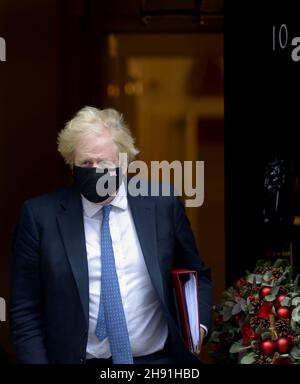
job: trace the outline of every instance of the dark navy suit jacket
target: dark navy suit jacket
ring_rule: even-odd
[[[34,198],[25,202],[14,234],[13,249],[14,259],[13,263],[10,308],[11,334],[18,361],[22,363],[85,363],[89,318],[89,291],[88,268],[85,241],[82,204],[80,193],[72,186],[50,194]],[[171,267],[196,269],[199,273],[200,293],[200,321],[209,328],[211,319],[211,282],[209,269],[205,267],[197,252],[195,241],[181,202],[176,196],[167,197],[133,196],[128,195],[128,200],[148,271],[164,312],[169,328],[169,341],[176,360],[183,363],[194,363],[200,361],[187,349],[176,322],[176,313],[173,298],[171,279]]]

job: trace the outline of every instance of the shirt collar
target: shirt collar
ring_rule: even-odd
[[[118,208],[122,210],[126,210],[128,205],[127,197],[125,188],[124,183],[123,181],[116,195],[112,201],[109,203],[113,206]],[[81,195],[83,207],[84,214],[89,217],[92,217],[98,213],[99,213],[103,206],[103,204],[99,203],[94,203],[88,200],[82,195]]]

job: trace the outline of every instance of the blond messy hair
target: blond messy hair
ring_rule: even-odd
[[[108,128],[112,134],[112,138],[120,153],[127,153],[129,164],[139,152],[134,143],[134,139],[121,114],[117,111],[111,108],[100,110],[93,107],[87,106],[78,111],[74,118],[67,122],[64,128],[58,133],[58,150],[64,159],[66,164],[73,166],[74,162],[75,151],[82,138],[87,136],[99,134],[103,128]]]

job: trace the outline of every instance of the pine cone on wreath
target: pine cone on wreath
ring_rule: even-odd
[[[263,355],[259,355],[257,359],[256,360],[256,364],[272,364],[272,358],[268,357],[270,356]]]
[[[276,321],[275,325],[275,329],[278,336],[278,337],[287,336],[291,333],[290,320],[288,319],[280,319]]]
[[[270,327],[270,321],[266,319],[260,318],[259,319],[259,328],[262,329],[269,329]]]
[[[258,266],[255,270],[255,272],[253,273],[260,275],[262,275],[270,271],[271,271],[272,268],[269,266]]]
[[[260,326],[260,318],[257,316],[253,316],[250,320],[250,325],[252,329],[254,329],[259,326]]]
[[[251,304],[255,312],[258,310],[261,305],[261,301],[258,299],[254,299],[256,300],[251,301]]]

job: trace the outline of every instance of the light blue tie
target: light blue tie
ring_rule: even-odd
[[[125,316],[120,291],[118,278],[115,265],[115,262],[109,225],[109,216],[112,206],[108,205],[102,207],[103,217],[101,231],[101,293],[97,325],[95,331],[97,338],[101,341],[108,337],[113,361],[114,364],[133,364],[133,360],[131,348]]]

